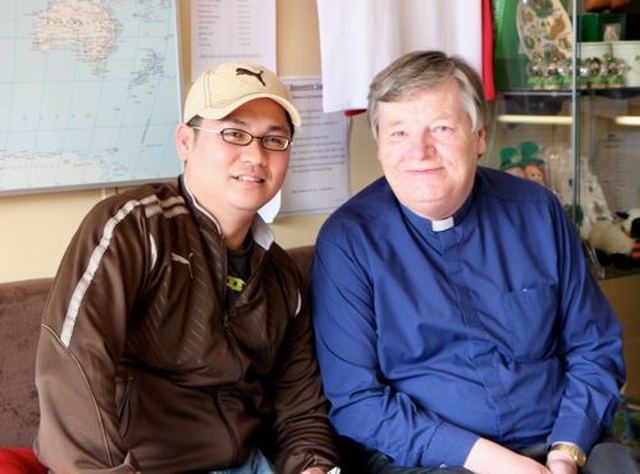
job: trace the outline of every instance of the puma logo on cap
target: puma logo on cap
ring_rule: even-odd
[[[262,75],[264,71],[256,72],[250,70],[246,68],[241,67],[237,67],[239,68],[236,68],[236,75],[238,76],[243,75],[247,75],[255,77],[262,85],[266,87],[266,84],[262,78]]]

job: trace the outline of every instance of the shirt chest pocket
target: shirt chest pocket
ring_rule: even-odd
[[[557,287],[549,285],[535,288],[529,288],[514,292],[505,293],[502,298],[503,320],[503,329],[507,332],[502,339],[505,348],[515,360],[523,362],[532,362],[546,358],[553,352],[557,344],[557,335],[555,330],[558,307],[558,300]]]

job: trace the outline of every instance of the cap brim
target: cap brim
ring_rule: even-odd
[[[220,120],[225,118],[235,110],[244,104],[253,100],[264,98],[270,99],[282,106],[289,115],[294,126],[299,127],[302,122],[300,114],[294,105],[290,102],[277,95],[268,93],[258,93],[244,96],[234,101],[223,107],[219,108],[206,107],[196,111],[196,114],[204,118],[215,120]],[[187,121],[194,117],[190,117]]]

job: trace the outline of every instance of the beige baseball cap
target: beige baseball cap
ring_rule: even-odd
[[[269,98],[281,105],[289,113],[292,123],[296,126],[300,126],[301,120],[299,112],[289,99],[286,88],[274,72],[260,65],[249,63],[230,62],[221,64],[213,68],[204,71],[192,85],[185,100],[183,117],[185,124],[197,115],[209,119],[219,120],[224,118],[240,106],[252,100],[262,98]]]

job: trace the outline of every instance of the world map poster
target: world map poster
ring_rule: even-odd
[[[180,173],[181,165],[176,156],[173,131],[180,120],[181,92],[176,0],[1,0],[0,5],[0,183],[0,193],[21,193],[80,187],[92,187],[167,179]]]

